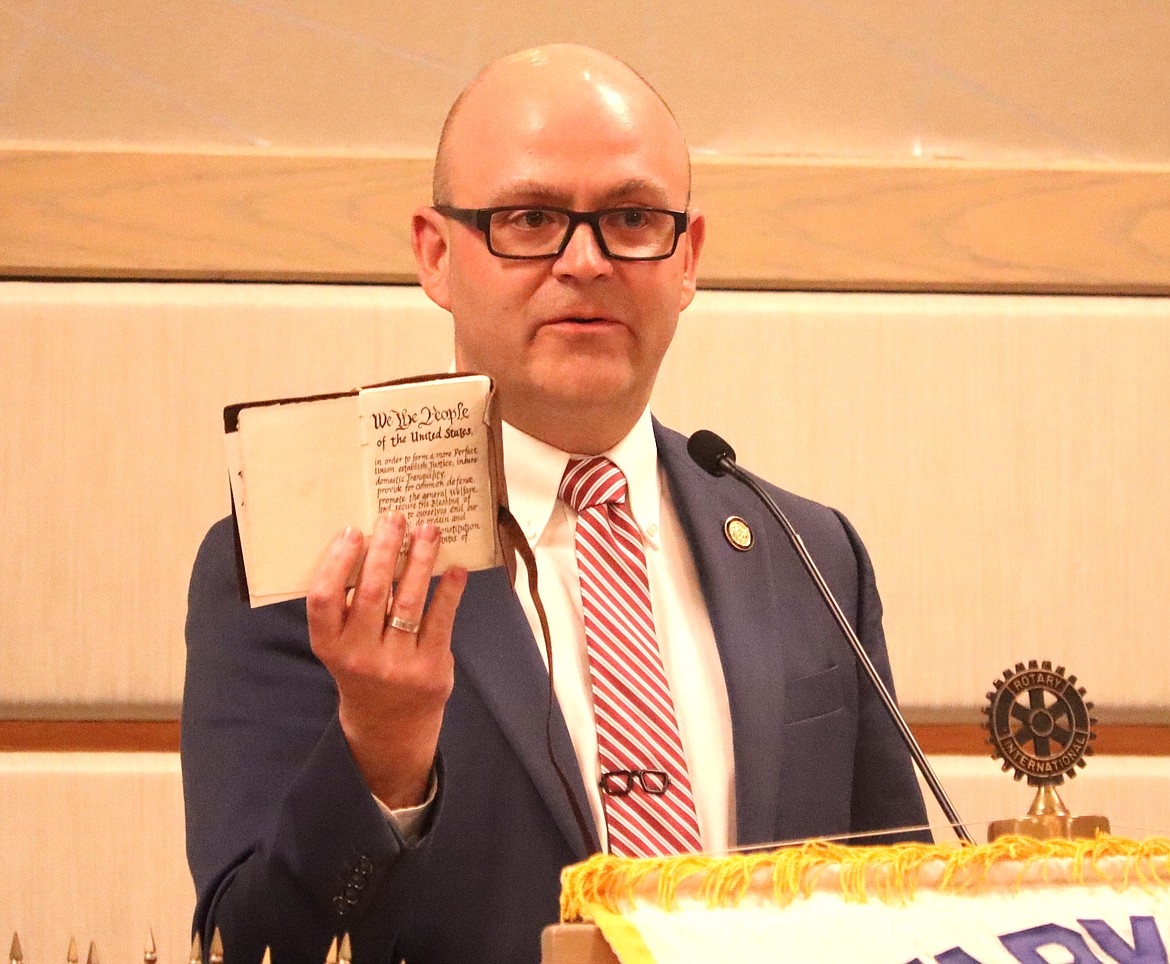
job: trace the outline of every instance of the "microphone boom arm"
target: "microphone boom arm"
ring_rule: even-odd
[[[893,698],[807,549],[802,539],[778,505],[758,483],[736,464],[733,455],[721,454],[718,458],[718,466],[752,490],[782,527],[806,569],[814,581],[859,662],[879,696],[888,715],[898,729],[918,768],[955,833],[965,844],[975,844]]]

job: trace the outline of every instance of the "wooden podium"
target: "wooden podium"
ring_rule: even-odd
[[[544,929],[541,940],[541,964],[621,964],[596,925],[591,923],[552,924]]]

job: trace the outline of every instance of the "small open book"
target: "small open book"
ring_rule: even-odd
[[[438,525],[443,536],[435,574],[457,564],[473,571],[512,562],[500,533],[500,520],[507,515],[499,416],[491,380],[485,375],[435,375],[396,381],[341,393],[238,404],[225,408],[225,443],[246,597],[254,607],[305,595],[327,544],[345,526],[360,527],[368,536],[378,515],[398,509],[408,517],[408,531],[426,520]]]

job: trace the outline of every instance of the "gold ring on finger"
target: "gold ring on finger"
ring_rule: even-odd
[[[390,615],[388,621],[388,625],[394,628],[416,636],[420,628],[420,622],[402,618],[394,615]]]

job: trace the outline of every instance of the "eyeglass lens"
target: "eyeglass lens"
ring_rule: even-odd
[[[568,235],[576,226],[576,222],[585,221],[598,226],[608,255],[630,258],[654,258],[670,253],[676,242],[677,227],[674,217],[668,212],[638,208],[625,208],[575,217],[562,211],[533,208],[531,209],[495,211],[490,219],[489,238],[492,249],[501,255],[531,257],[555,254],[560,250]]]

